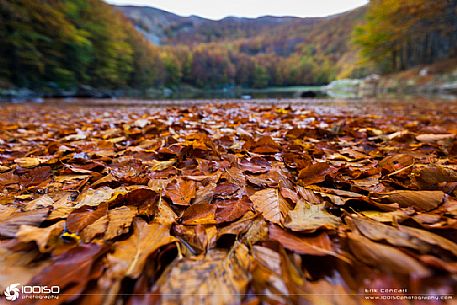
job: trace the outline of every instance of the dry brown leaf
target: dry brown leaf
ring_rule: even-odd
[[[88,190],[80,196],[78,201],[74,208],[76,209],[80,208],[84,206],[93,206],[91,207],[97,206],[104,202],[109,201],[107,200],[111,199],[115,192],[116,191],[108,187],[105,186],[97,189],[90,189]]]
[[[160,197],[156,213],[155,212],[154,222],[165,225],[170,225],[174,223],[175,223],[178,218],[178,217],[171,207]]]
[[[63,254],[54,258],[49,266],[45,268],[38,274],[34,276],[28,284],[32,286],[45,286],[49,287],[58,285],[60,288],[59,299],[40,299],[34,304],[51,304],[55,305],[76,300],[87,285],[95,262],[100,255],[104,253],[104,249],[100,245],[94,244],[85,244],[72,248]],[[18,299],[17,304],[30,304],[30,300],[26,299]]]
[[[252,221],[256,218],[256,216],[252,211],[248,211],[242,218],[219,229],[218,233],[218,237],[220,237],[224,235],[235,235],[237,236],[243,233],[246,233],[252,225]]]
[[[161,247],[178,240],[176,238],[170,235],[170,226],[162,225],[155,223],[148,224],[143,220],[137,217],[134,221],[134,226],[132,235],[127,239],[123,241],[119,241],[113,244],[114,252],[109,254],[108,255],[108,261],[113,278],[120,280],[125,277],[134,278],[138,278],[141,273],[149,255]]]
[[[174,236],[177,236],[182,243],[180,248],[182,253],[186,256],[193,256],[199,254],[206,253],[209,249],[214,248],[216,244],[217,234],[217,228],[213,225],[174,225],[172,232]]]
[[[264,218],[258,217],[249,223],[249,228],[246,232],[241,241],[248,245],[252,245],[260,241],[264,241],[268,240],[268,225]]]
[[[65,221],[62,220],[51,226],[44,228],[40,228],[33,226],[25,225],[21,225],[19,229],[16,234],[17,241],[26,242],[35,242],[38,246],[39,251],[43,253],[51,251],[53,247],[57,244],[60,234],[64,231]]]
[[[390,244],[399,247],[406,247],[414,249],[422,253],[439,253],[441,249],[448,251],[457,257],[457,244],[445,238],[431,232],[407,226],[400,225],[398,228],[379,223],[379,222],[355,216],[352,216],[351,220],[361,233],[368,238],[374,241],[386,241]]]
[[[431,232],[411,227],[405,226],[399,226],[400,231],[418,239],[429,244],[433,247],[437,247],[448,251],[452,253],[457,258],[457,244],[448,239],[445,238]]]
[[[251,210],[251,205],[249,198],[246,196],[241,199],[219,201],[215,203],[217,207],[216,214],[216,221],[219,223],[230,222],[239,219],[249,211]]]
[[[18,158],[13,161],[19,166],[26,168],[30,168],[38,166],[47,162],[51,159],[47,157],[25,157],[21,158]]]
[[[365,216],[373,220],[380,222],[388,222],[392,223],[401,222],[409,218],[413,215],[415,214],[415,213],[414,209],[410,208],[405,208],[407,209],[402,209],[395,211],[389,212],[373,211],[375,210],[361,211],[360,213]]]
[[[292,251],[302,254],[312,255],[319,256],[323,256],[330,255],[337,256],[337,254],[333,251],[330,239],[326,233],[321,233],[316,236],[299,236],[289,233],[275,225],[269,225],[269,235],[270,239],[277,241],[284,247]]]
[[[15,237],[18,230],[21,225],[28,225],[33,226],[40,225],[46,218],[49,212],[49,209],[39,209],[26,212],[17,212],[12,214],[6,219],[0,222],[0,236],[7,237]]]
[[[338,169],[328,164],[329,163],[320,162],[309,166],[303,169],[299,173],[299,179],[300,185],[305,186],[317,183],[323,182],[327,176],[336,173]]]
[[[303,304],[301,298],[305,293],[302,288],[305,282],[304,276],[291,261],[284,251],[278,252],[264,246],[255,245],[251,248],[255,259],[255,267],[252,272],[253,280],[254,283],[253,288],[255,293],[262,296],[262,299],[271,304]]]
[[[44,195],[40,197],[29,202],[28,202],[24,208],[24,210],[29,211],[40,209],[53,207],[54,203],[54,200],[50,197],[48,195]]]
[[[104,240],[109,240],[128,232],[134,218],[137,214],[138,210],[134,207],[121,206],[123,207],[116,208],[108,211],[108,216],[107,218],[108,222],[105,235],[104,236]]]
[[[430,276],[430,271],[417,261],[394,247],[387,246],[374,242],[367,238],[355,233],[348,233],[348,239],[349,247],[353,255],[362,262],[373,267],[376,267],[388,272],[410,275],[414,278],[424,278]]]
[[[161,171],[166,169],[170,167],[177,162],[173,158],[172,160],[164,161],[159,161],[155,160],[151,161],[151,165],[150,170],[155,171]]]
[[[88,243],[92,241],[95,237],[99,235],[99,236],[103,235],[106,231],[108,223],[108,219],[107,215],[104,215],[90,224],[85,227],[80,233],[81,240],[86,243]]]
[[[268,161],[263,158],[259,157],[252,157],[254,158],[247,159],[243,159],[239,161],[240,168],[244,171],[255,174],[260,173],[266,173],[271,169],[271,165]]]
[[[400,247],[406,247],[416,249],[425,252],[430,251],[430,246],[406,234],[401,234],[398,228],[380,223],[380,222],[371,220],[356,216],[352,216],[351,221],[360,232],[366,237],[374,241],[386,241],[390,244]]]
[[[253,273],[253,277],[256,283],[258,294],[263,294],[266,296],[271,295],[270,298],[281,304],[291,303],[287,297],[289,294],[285,280],[282,276],[282,259],[279,253],[269,248],[256,245],[253,248],[253,254],[256,264]]]
[[[391,203],[397,203],[403,208],[412,207],[418,211],[429,211],[434,209],[441,205],[445,200],[446,194],[441,191],[417,191],[402,190],[386,193],[380,194],[381,198],[386,200]]]
[[[332,230],[336,228],[341,223],[341,219],[329,213],[325,210],[325,204],[314,205],[310,205],[306,204],[303,200],[300,200],[292,211],[289,211],[287,219],[284,225],[293,231],[309,232],[313,232],[319,229],[323,229]]]
[[[249,280],[249,271],[251,264],[251,259],[247,247],[240,243],[236,243],[230,252],[219,250],[210,251],[205,257],[185,258],[180,260],[167,271],[162,276],[158,283],[161,295],[161,304],[166,305],[191,305],[200,304],[210,305],[214,304],[227,305],[239,304],[246,290]]]
[[[182,215],[181,220],[184,225],[212,224],[216,224],[215,215],[217,206],[213,204],[194,204],[187,208]]]
[[[257,192],[253,195],[250,198],[254,205],[255,210],[262,213],[265,219],[273,223],[280,224],[284,221],[285,216],[286,216],[290,209],[289,203],[282,196],[277,189],[269,188]]]
[[[88,226],[92,224],[102,217],[106,216],[108,209],[108,204],[104,203],[96,207],[88,206],[84,206],[78,209],[72,211],[68,216],[66,222],[66,227],[68,231],[78,234],[79,233]]]
[[[167,185],[165,189],[165,193],[167,197],[168,197],[172,200],[173,204],[180,205],[189,205],[191,201],[196,195],[196,186],[194,181],[179,179]]]
[[[417,168],[413,174],[417,181],[423,189],[436,189],[436,185],[443,182],[457,182],[457,171],[447,167],[441,166],[430,165],[425,167]]]
[[[421,134],[416,136],[416,140],[423,142],[432,142],[446,140],[451,140],[455,138],[457,136],[454,134]]]

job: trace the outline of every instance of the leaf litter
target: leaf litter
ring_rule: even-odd
[[[0,136],[0,245],[0,290],[12,283],[60,286],[62,295],[56,300],[18,301],[23,304],[266,304],[373,304],[362,297],[366,288],[406,288],[409,294],[455,295],[457,284],[457,142],[457,104],[449,102],[446,109],[438,104],[419,105],[395,103],[361,109],[328,109],[302,105],[225,104],[167,108],[133,108],[18,105],[6,105],[1,109]]]

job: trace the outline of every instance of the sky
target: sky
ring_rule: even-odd
[[[368,0],[104,0],[109,3],[119,5],[134,5],[151,6],[183,16],[195,15],[212,19],[220,19],[228,16],[247,17],[256,17],[268,15],[279,16],[320,17],[326,16],[343,12],[357,7],[366,4]]]

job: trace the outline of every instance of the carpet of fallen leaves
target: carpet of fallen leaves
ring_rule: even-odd
[[[15,304],[222,304],[387,304],[410,304],[409,300],[377,301],[364,299],[376,289],[391,288],[403,289],[400,295],[454,296],[457,284],[457,103],[424,103],[419,105],[409,102],[320,110],[309,105],[207,104],[165,108],[79,107],[68,105],[1,105],[0,129],[0,291],[12,283],[60,286],[60,299],[42,300],[19,299]],[[455,301],[438,300],[415,302],[415,304],[450,304]]]

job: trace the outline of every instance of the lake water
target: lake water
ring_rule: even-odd
[[[174,91],[164,91],[164,95],[158,98],[163,99],[253,99],[276,98],[322,98],[329,97],[325,91],[325,87],[321,86],[290,86],[288,87],[273,87],[261,89],[245,88],[238,88],[219,90],[188,90],[172,92]]]
[[[102,100],[109,100],[113,101],[124,100],[146,101],[150,100],[159,101],[198,100],[235,100],[276,99],[309,99],[313,100],[328,99],[354,99],[361,100],[357,96],[357,92],[346,90],[341,91],[330,89],[325,86],[291,86],[287,87],[273,87],[261,89],[245,88],[235,88],[219,90],[199,90],[190,88],[172,91],[168,89],[160,90],[154,89],[143,91],[121,91],[114,93],[110,93],[116,96],[126,96],[125,98],[115,97],[110,97],[107,93]],[[27,94],[23,95],[19,94],[12,97],[0,97],[0,102],[15,102],[19,103],[26,102],[43,102],[46,100],[59,100],[54,98],[29,98]],[[438,99],[457,100],[457,95],[447,94],[438,92],[434,92],[425,98],[430,99]],[[378,99],[404,99],[417,98],[417,96],[401,96],[394,93],[390,96],[383,96]],[[62,98],[65,102],[91,99],[95,100],[98,98],[89,98],[85,99],[73,98]],[[420,99],[426,96],[419,96]],[[105,94],[100,93],[102,97]]]

